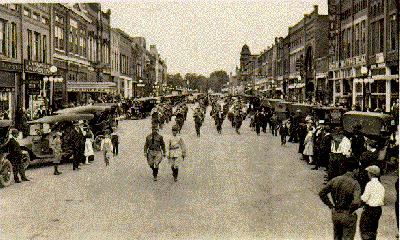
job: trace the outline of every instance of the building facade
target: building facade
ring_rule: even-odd
[[[357,106],[363,110],[373,110],[377,108],[387,112],[390,110],[390,106],[398,99],[398,92],[399,88],[398,81],[399,77],[398,66],[399,53],[398,44],[399,35],[398,26],[398,11],[395,0],[374,0],[370,1],[362,0],[355,1],[345,0],[340,1],[329,1],[328,7],[331,18],[331,23],[329,71],[330,80],[333,81],[333,99],[334,103],[343,103],[349,106]]]
[[[119,29],[112,29],[111,36],[111,43],[112,41],[111,50],[111,75],[113,79],[117,86],[117,94],[124,98],[133,98],[133,55],[132,44],[130,36],[121,30]]]

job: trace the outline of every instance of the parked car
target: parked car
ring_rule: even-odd
[[[6,187],[10,185],[12,181],[12,173],[13,175],[11,162],[7,158],[7,152],[2,151],[1,153],[0,151],[0,187]],[[9,136],[9,131],[12,125],[12,121],[8,120],[0,120],[0,145],[3,145],[7,140]]]
[[[25,168],[31,165],[49,162],[53,161],[54,155],[53,151],[50,147],[50,139],[51,131],[60,128],[61,123],[71,122],[83,120],[90,120],[94,118],[94,114],[87,114],[66,113],[58,115],[47,116],[27,123],[30,125],[30,134],[26,137],[19,140],[19,142],[25,156],[24,159],[24,164]],[[58,129],[62,131],[64,129]]]

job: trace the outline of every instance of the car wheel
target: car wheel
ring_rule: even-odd
[[[10,185],[12,180],[12,166],[11,162],[7,159],[3,158],[1,161],[0,170],[0,187],[6,187]]]
[[[26,170],[30,164],[31,161],[30,156],[28,151],[22,150],[23,157],[22,158],[22,165],[24,168]]]

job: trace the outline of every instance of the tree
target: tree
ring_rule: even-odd
[[[222,70],[218,70],[211,73],[209,79],[209,88],[213,90],[215,92],[219,92],[221,91],[223,86],[229,81],[229,77],[227,73],[226,72]]]
[[[167,77],[167,84],[170,85],[175,88],[184,88],[185,86],[185,81],[181,75],[180,73],[177,73],[173,75],[172,74],[168,74]]]
[[[192,90],[196,89],[203,92],[206,91],[207,87],[207,80],[209,79],[202,75],[198,75],[194,73],[187,73],[185,76],[185,81],[189,86],[189,88],[194,89]]]

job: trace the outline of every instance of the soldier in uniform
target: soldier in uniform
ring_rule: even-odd
[[[147,161],[149,165],[153,172],[154,181],[157,181],[158,169],[159,165],[162,160],[163,157],[165,157],[165,143],[162,136],[158,133],[158,126],[156,125],[152,125],[152,133],[150,134],[146,137],[146,141],[144,147],[144,155],[147,159]]]
[[[254,123],[257,135],[260,135],[260,132],[262,124],[262,113],[258,110],[257,110],[254,116]]]
[[[195,123],[195,127],[197,136],[200,137],[200,130],[202,123],[203,120],[201,110],[202,109],[198,108],[195,111],[195,112],[193,116]]]
[[[178,178],[179,167],[184,160],[186,156],[186,147],[184,142],[182,138],[178,136],[177,137],[178,130],[177,132],[178,128],[175,124],[172,128],[172,130],[173,136],[169,139],[168,144],[168,160],[171,166],[171,168],[174,180],[176,182]]]
[[[215,122],[217,130],[217,132],[221,134],[222,132],[222,126],[224,119],[224,117],[223,112],[219,111],[220,112],[215,113]]]

